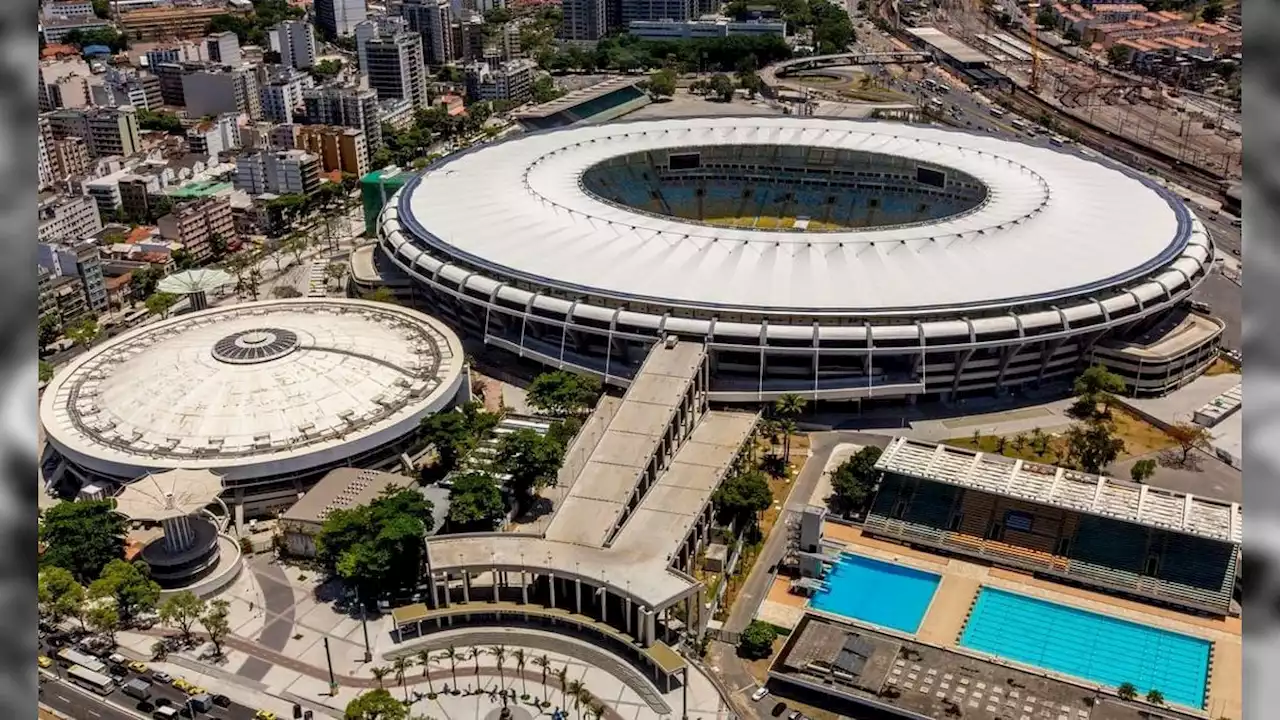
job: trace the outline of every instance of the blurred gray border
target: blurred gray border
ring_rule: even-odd
[[[0,669],[0,718],[34,717],[37,689],[35,665],[37,616],[36,607],[36,360],[34,352],[37,302],[34,278],[36,223],[36,158],[37,74],[32,65],[38,61],[35,3],[6,0],[0,3],[0,87],[5,90],[0,115],[4,130],[0,153],[0,226],[6,249],[0,269],[0,465],[5,480],[0,491],[0,595]]]
[[[1245,520],[1244,715],[1250,720],[1280,716],[1280,489],[1280,380],[1280,292],[1280,250],[1276,239],[1280,201],[1280,3],[1275,0],[1251,0],[1243,6],[1246,63],[1243,82],[1245,126],[1243,255],[1248,268],[1248,284],[1244,291],[1243,349],[1247,359],[1244,437]]]

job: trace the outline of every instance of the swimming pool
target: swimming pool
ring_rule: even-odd
[[[910,633],[917,631],[940,581],[938,575],[845,552],[823,578],[827,588],[816,593],[810,602],[811,608]]]
[[[1198,708],[1203,708],[1211,645],[1209,641],[994,588],[983,587],[959,642],[962,646],[1113,687],[1129,682],[1143,695],[1150,689],[1158,689],[1168,702]]]

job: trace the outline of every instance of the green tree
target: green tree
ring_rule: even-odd
[[[1124,682],[1117,687],[1117,695],[1124,700],[1134,700],[1137,696],[1137,689],[1135,685],[1128,682]]]
[[[835,503],[842,512],[851,512],[862,508],[869,498],[875,483],[875,465],[882,453],[881,447],[873,446],[865,446],[843,462],[832,472],[831,481]]]
[[[771,624],[757,620],[751,622],[739,637],[738,648],[739,655],[747,659],[763,659],[769,657],[772,653],[773,643],[777,636],[776,630]]]
[[[1087,418],[1098,416],[1105,417],[1110,414],[1110,406],[1115,400],[1115,395],[1123,392],[1125,388],[1123,379],[1102,365],[1094,365],[1085,370],[1073,383],[1073,393],[1077,399],[1077,404],[1074,408],[1078,416]],[[1102,409],[1098,410],[1100,404]]]
[[[477,530],[491,530],[503,515],[505,510],[500,489],[492,477],[478,473],[467,473],[454,478],[449,496],[450,504],[448,519],[451,525],[462,531]]]
[[[55,625],[70,617],[83,618],[83,610],[86,597],[85,590],[68,570],[54,565],[38,571],[38,606],[40,617]]]
[[[101,334],[101,329],[94,317],[85,317],[65,329],[64,333],[66,337],[84,348],[88,348],[91,344],[99,338]]]
[[[517,672],[521,680],[521,687],[522,699],[528,695],[527,690],[527,685],[524,673],[529,657],[523,648],[515,648],[511,653],[513,659],[516,665]]]
[[[293,255],[295,262],[300,264],[302,261],[302,256],[310,246],[310,238],[304,233],[300,232],[290,233],[281,244],[281,249]]]
[[[318,560],[333,574],[339,576],[358,589],[366,602],[378,593],[410,586],[416,582],[423,555],[425,534],[434,528],[433,505],[422,494],[411,488],[390,488],[369,504],[330,511],[316,540]]]
[[[407,720],[409,711],[406,705],[392,696],[387,690],[381,688],[363,693],[349,702],[344,711],[344,720]]]
[[[527,389],[527,401],[531,406],[555,416],[563,416],[583,413],[593,407],[601,392],[600,380],[592,376],[563,371],[553,371],[537,375]]]
[[[160,622],[165,625],[179,630],[183,642],[189,644],[192,639],[192,632],[195,625],[206,612],[206,603],[192,592],[188,591],[183,591],[169,597],[160,605],[158,613]]]
[[[145,130],[160,131],[175,135],[182,135],[184,131],[181,119],[175,114],[162,111],[153,111],[139,107],[136,111],[136,118],[140,129]]]
[[[394,293],[388,288],[384,286],[380,286],[363,295],[362,299],[370,301],[392,304],[396,304],[396,299]]]
[[[158,584],[151,580],[144,564],[128,562],[122,559],[114,559],[106,564],[100,577],[89,585],[88,592],[91,599],[112,598],[122,622],[129,622],[140,615],[156,609],[161,590]]]
[[[1204,22],[1212,24],[1217,23],[1223,16],[1225,11],[1222,3],[1218,0],[1212,0],[1201,10],[1200,17]]]
[[[789,393],[782,396],[776,400],[773,408],[774,412],[781,420],[778,427],[784,434],[784,447],[783,462],[789,464],[792,438],[796,428],[795,419],[802,414],[807,404],[807,400],[798,395]]]
[[[546,437],[556,444],[563,450],[567,450],[571,442],[581,429],[582,425],[582,420],[573,416],[560,419],[552,423],[547,432]]]
[[[101,19],[108,19],[110,16],[110,0],[92,0],[92,7],[95,16]]]
[[[1068,458],[1074,461],[1081,470],[1090,473],[1099,473],[1116,459],[1124,449],[1124,442],[1113,434],[1113,425],[1100,419],[1074,424],[1066,433],[1067,438]]]
[[[512,476],[507,485],[515,497],[518,509],[527,507],[539,490],[555,484],[564,456],[564,447],[548,435],[541,435],[533,429],[525,428],[504,435],[499,442],[496,455],[502,470]]]
[[[38,380],[42,383],[48,382],[54,376],[54,366],[50,363],[44,360],[39,360],[38,365]]]
[[[473,427],[464,413],[460,411],[444,411],[425,418],[419,423],[419,430],[424,440],[434,447],[439,458],[438,471],[442,474],[453,470],[461,459],[474,445]]]
[[[1056,16],[1051,7],[1047,6],[1041,6],[1036,16],[1037,25],[1042,28],[1049,29],[1054,27],[1057,22]]]
[[[324,59],[316,63],[310,70],[311,75],[321,82],[334,78],[342,71],[344,64],[341,60],[335,59]]]
[[[134,298],[144,300],[154,293],[157,285],[162,276],[162,271],[154,266],[149,265],[132,271],[131,277],[132,291]]]
[[[441,657],[449,661],[454,688],[456,690],[458,682],[456,671],[456,665],[460,656],[454,645],[450,645],[441,651]]]
[[[852,22],[846,9],[826,0],[807,0],[808,22],[818,54],[828,54],[844,52],[856,38]]]
[[[1113,66],[1122,67],[1126,66],[1131,62],[1132,52],[1128,46],[1117,43],[1107,49],[1107,54],[1108,62]]]
[[[1156,460],[1147,458],[1136,461],[1130,470],[1130,474],[1131,478],[1134,482],[1143,483],[1154,474],[1156,467]]]
[[[1146,697],[1147,702],[1156,705],[1163,705],[1165,701],[1163,693],[1159,689],[1152,688],[1147,692]]]
[[[753,537],[759,533],[758,514],[771,506],[773,498],[765,473],[755,469],[730,475],[714,492],[712,498],[722,523],[727,524],[732,522],[737,531],[747,533]]]
[[[397,682],[401,686],[405,696],[405,703],[407,706],[410,702],[406,682],[405,683],[407,671],[412,668],[412,662],[408,657],[400,656],[393,659],[392,670]]]
[[[729,76],[722,73],[716,73],[710,80],[710,91],[722,102],[731,102],[734,94],[734,88],[733,83]]]
[[[68,570],[79,584],[87,584],[98,578],[109,563],[123,557],[126,533],[124,518],[115,512],[111,500],[62,502],[44,511],[43,519],[39,527],[39,539],[47,548],[38,561],[41,568],[58,567]]]
[[[383,689],[383,683],[386,677],[390,676],[392,673],[392,669],[385,666],[376,666],[370,669],[370,673],[378,684],[379,689]]]
[[[95,632],[107,638],[114,647],[116,643],[116,632],[121,626],[121,615],[116,606],[108,600],[89,603],[85,615],[87,625]]]
[[[676,74],[671,68],[665,68],[655,72],[650,76],[648,85],[649,93],[655,97],[669,98],[674,95],[676,88]]]
[[[173,294],[162,292],[151,294],[145,301],[145,306],[149,314],[161,316],[163,318],[167,318],[169,312],[173,306],[177,303],[179,298]]]
[[[55,313],[50,313],[40,317],[38,332],[38,342],[40,352],[45,352],[50,345],[57,341],[61,334],[61,318]]]
[[[223,643],[230,633],[229,610],[229,601],[219,598],[210,601],[205,613],[198,620],[214,646],[214,655],[219,658],[223,652]]]

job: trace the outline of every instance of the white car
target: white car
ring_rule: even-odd
[[[172,682],[172,677],[166,672],[158,671],[152,673],[152,681],[163,684],[168,684]]]
[[[751,700],[757,702],[764,698],[769,692],[766,687],[759,687],[751,696]]]

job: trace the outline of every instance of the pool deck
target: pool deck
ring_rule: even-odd
[[[1241,617],[1215,618],[1192,615],[1039,579],[1029,575],[955,558],[943,557],[864,535],[859,528],[828,522],[824,526],[825,539],[845,545],[849,551],[869,557],[939,574],[942,580],[915,638],[920,642],[946,649],[959,649],[958,640],[976,596],[982,586],[994,587],[1208,640],[1214,642],[1207,705],[1203,712],[1209,717],[1237,720],[1242,716],[1241,676],[1242,672]],[[761,612],[762,618],[779,625],[793,627],[800,621],[807,600],[788,593],[787,580],[779,579],[772,588]]]

